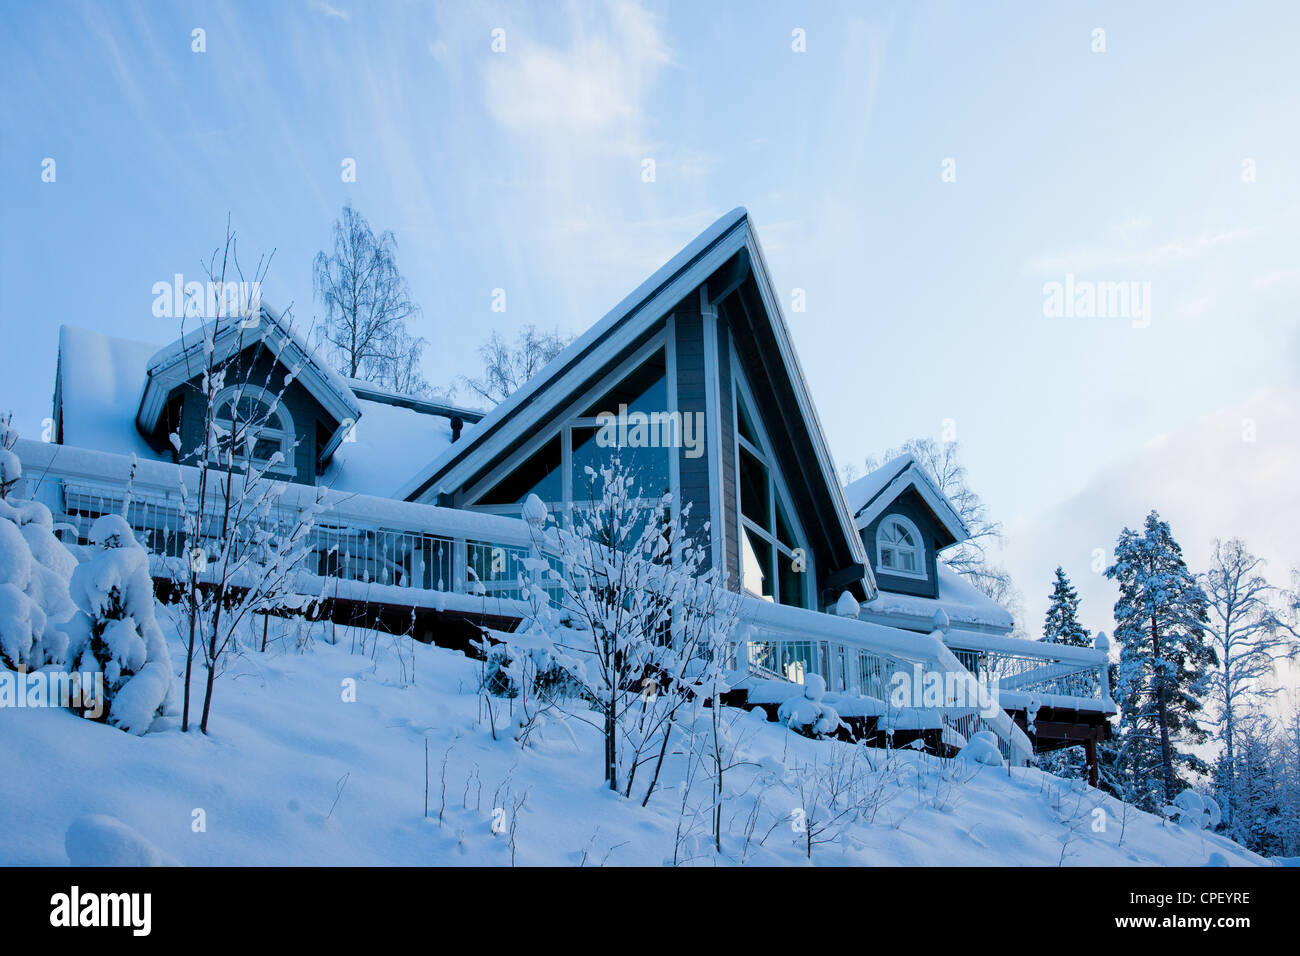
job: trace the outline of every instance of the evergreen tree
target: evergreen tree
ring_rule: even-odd
[[[1118,541],[1114,563],[1105,573],[1119,584],[1120,594],[1114,608],[1115,634],[1120,650],[1117,702],[1121,711],[1116,749],[1119,775],[1128,779],[1127,789],[1143,809],[1155,811],[1173,800],[1179,791],[1190,785],[1187,771],[1205,773],[1209,769],[1199,757],[1178,745],[1203,743],[1208,735],[1197,723],[1218,657],[1206,640],[1208,599],[1188,569],[1167,523],[1154,510],[1147,516],[1142,534],[1124,528]]]
[[[1089,633],[1077,619],[1079,597],[1062,568],[1058,566],[1055,572],[1055,579],[1050,597],[1050,603],[1045,619],[1043,637],[1045,642],[1085,647],[1092,647],[1092,641]]]

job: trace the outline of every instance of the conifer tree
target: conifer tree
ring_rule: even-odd
[[[1077,619],[1079,597],[1062,568],[1058,566],[1055,572],[1055,579],[1050,597],[1050,603],[1045,619],[1043,637],[1045,642],[1084,647],[1092,646],[1091,636]]]
[[[1105,573],[1119,584],[1120,594],[1114,608],[1115,637],[1120,649],[1118,700],[1121,712],[1116,750],[1122,760],[1118,771],[1128,779],[1130,791],[1143,809],[1158,810],[1188,785],[1187,771],[1204,772],[1209,768],[1185,745],[1203,743],[1208,736],[1198,721],[1218,658],[1206,639],[1208,599],[1183,560],[1182,552],[1169,527],[1154,510],[1147,516],[1142,534],[1125,528],[1118,540],[1114,562]]]

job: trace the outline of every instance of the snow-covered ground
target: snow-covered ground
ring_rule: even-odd
[[[57,709],[0,709],[0,865],[60,865],[69,862],[69,849],[83,861],[101,846],[124,846],[137,857],[197,865],[262,864],[553,865],[808,864],[806,832],[825,816],[808,798],[807,781],[853,753],[848,744],[813,741],[733,710],[744,765],[728,772],[722,855],[714,855],[707,816],[708,782],[701,773],[685,802],[696,811],[683,825],[682,759],[667,764],[667,782],[646,807],[607,792],[601,781],[599,735],[583,723],[551,724],[525,751],[501,730],[493,740],[479,686],[481,665],[456,653],[370,632],[330,629],[272,622],[268,651],[259,652],[260,623],[216,687],[210,736],[163,726],[140,738]],[[857,773],[873,797],[858,822],[839,821],[818,835],[811,862],[824,865],[1146,865],[1260,864],[1267,862],[1221,837],[1129,810],[1100,793],[1031,769],[1013,769],[913,753],[858,749]],[[168,611],[158,610],[173,662],[183,662],[183,651]],[[499,727],[509,702],[494,698]],[[144,850],[114,820],[143,837]]]

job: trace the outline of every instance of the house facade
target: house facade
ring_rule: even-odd
[[[1021,654],[1041,686],[1059,688],[1062,674],[1097,674],[1096,654],[1064,660],[1010,637],[1011,616],[943,565],[941,553],[970,534],[960,516],[919,465],[905,455],[842,489],[750,217],[740,208],[719,219],[500,405],[486,413],[403,395],[342,377],[321,362],[275,310],[213,332],[206,326],[161,349],[66,326],[61,328],[50,444],[24,443],[25,460],[42,461],[51,480],[39,489],[69,534],[83,538],[94,515],[121,508],[157,554],[178,554],[174,474],[193,472],[206,421],[201,384],[209,347],[230,369],[214,404],[219,449],[232,440],[286,485],[285,502],[325,489],[340,502],[308,574],[332,581],[331,601],[427,616],[426,640],[460,620],[509,627],[520,618],[514,589],[531,545],[520,507],[535,494],[557,515],[585,505],[595,470],[615,456],[632,472],[644,498],[670,494],[674,509],[690,504],[685,527],[746,600],[750,635],[736,644],[740,667],[761,657],[789,680],[820,672],[833,692],[884,697],[882,674],[914,663],[974,673]],[[1024,757],[1025,735],[1005,719],[994,722],[1009,754]],[[1073,701],[1102,715],[1108,700]],[[123,494],[130,461],[133,492]]]

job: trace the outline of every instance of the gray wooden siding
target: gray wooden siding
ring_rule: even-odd
[[[712,515],[711,498],[710,463],[713,459],[716,438],[712,433],[712,425],[707,419],[707,406],[703,326],[698,304],[698,293],[692,293],[674,310],[677,388],[677,405],[682,416],[699,414],[705,416],[707,437],[703,454],[695,458],[686,457],[685,449],[679,450],[679,478],[682,503],[691,503],[691,513],[686,528],[688,534],[702,544],[707,541],[703,528],[704,522],[719,520]],[[705,548],[705,566],[711,565],[710,552]]]

